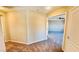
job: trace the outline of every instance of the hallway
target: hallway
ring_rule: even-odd
[[[6,42],[6,51],[9,52],[62,52],[61,48],[56,44],[52,41],[54,40],[49,39],[47,40],[35,43],[28,45],[19,43],[11,42]]]

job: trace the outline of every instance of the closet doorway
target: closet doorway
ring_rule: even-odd
[[[50,40],[54,41],[54,43],[58,46],[62,48],[63,39],[64,35],[63,36],[64,32],[64,27],[65,19],[65,15],[64,14],[60,14],[62,15],[52,16],[48,17],[48,39],[52,39]]]

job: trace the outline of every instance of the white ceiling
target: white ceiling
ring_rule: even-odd
[[[47,12],[51,11],[52,8],[56,8],[55,7],[51,7],[51,9],[47,10],[45,6],[38,6],[40,7],[36,6],[34,7],[29,7],[29,9],[40,12],[45,13],[49,13]]]
[[[51,6],[51,10],[50,8],[49,10],[45,8],[49,6],[16,6],[14,7],[12,8],[15,9],[17,8],[20,9],[18,8],[23,9],[27,9],[27,8],[31,10],[36,11],[43,13],[48,13],[52,10],[56,8],[60,8],[56,6]]]

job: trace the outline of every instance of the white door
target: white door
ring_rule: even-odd
[[[67,20],[68,19],[67,23],[67,27],[66,38],[64,47],[64,51],[68,51],[72,52],[70,51],[74,52],[79,51],[79,7],[75,8],[73,10],[69,11],[68,16]]]

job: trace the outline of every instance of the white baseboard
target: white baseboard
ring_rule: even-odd
[[[26,44],[28,43],[26,42],[27,43],[23,42],[12,40],[9,41],[19,43]]]
[[[12,40],[7,40],[4,42],[8,42]]]
[[[45,40],[40,40],[39,40],[31,42],[22,42],[13,40],[9,40],[9,41],[14,42],[25,44],[29,45],[35,43],[40,42]],[[44,39],[46,40],[48,39]]]
[[[44,41],[44,40],[36,40],[38,41],[28,42],[27,41],[27,45],[28,45],[39,42]],[[48,39],[44,39],[46,40]]]

